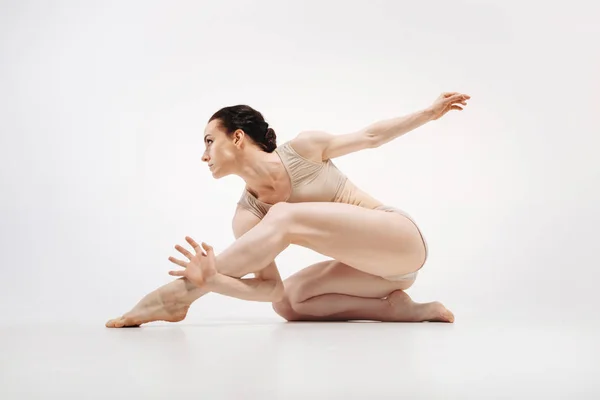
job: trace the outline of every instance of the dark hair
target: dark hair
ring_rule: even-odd
[[[261,113],[247,105],[236,105],[223,108],[216,112],[208,121],[218,120],[228,135],[232,135],[237,129],[243,130],[245,134],[251,137],[254,142],[266,152],[270,153],[274,151],[277,146],[276,141],[276,136],[275,132],[264,119]]]

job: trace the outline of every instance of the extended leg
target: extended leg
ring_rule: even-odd
[[[265,267],[282,251],[292,243],[307,247],[374,275],[384,276],[408,273],[416,270],[422,265],[424,258],[424,248],[417,229],[410,221],[401,215],[344,204],[324,203],[280,203],[273,206],[263,220],[216,257],[216,266],[221,273],[235,277],[240,277]],[[205,289],[196,287],[185,279],[178,279],[149,294],[130,312],[119,318],[107,322],[107,326],[116,327],[135,325],[156,320],[178,321],[184,318],[191,303],[206,293]]]
[[[198,287],[186,279],[182,278],[173,281],[144,296],[130,311],[117,318],[109,320],[105,325],[112,328],[119,328],[127,326],[138,326],[145,323],[156,321],[178,322],[184,319],[192,303],[205,294],[209,292],[206,287]],[[234,261],[228,260],[232,253],[232,244],[224,253],[219,254],[216,258],[216,268],[223,274],[239,278],[250,272],[262,269],[254,266],[256,264],[249,264],[242,259],[240,264],[240,259]],[[269,235],[278,224],[270,223],[257,225],[256,229],[261,226],[260,230],[255,233],[255,238],[265,234]],[[283,242],[284,234],[275,230],[271,239],[274,244]],[[234,244],[241,239],[240,237]]]

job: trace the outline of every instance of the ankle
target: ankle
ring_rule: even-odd
[[[176,285],[178,286],[167,287],[159,289],[156,294],[159,299],[164,306],[187,306],[191,305],[192,301],[190,300],[189,291],[182,285]]]

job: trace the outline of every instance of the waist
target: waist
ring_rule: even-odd
[[[367,208],[372,209],[382,206],[384,204],[368,194],[357,187],[348,178],[344,184],[335,196],[333,202],[343,203],[350,204]]]

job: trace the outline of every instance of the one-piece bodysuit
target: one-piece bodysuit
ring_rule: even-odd
[[[286,170],[289,175],[292,187],[292,193],[286,201],[290,203],[307,202],[334,202],[350,204],[366,208],[398,213],[410,219],[417,228],[425,245],[426,261],[428,253],[428,243],[416,223],[408,213],[395,207],[385,205],[358,188],[336,166],[331,159],[318,162],[307,159],[298,154],[293,148],[289,140],[273,150],[281,159]],[[247,209],[261,219],[266,215],[272,205],[259,200],[245,188],[238,202],[240,206]],[[392,280],[413,280],[419,270],[408,274],[385,278]],[[420,268],[424,265],[425,260]]]

